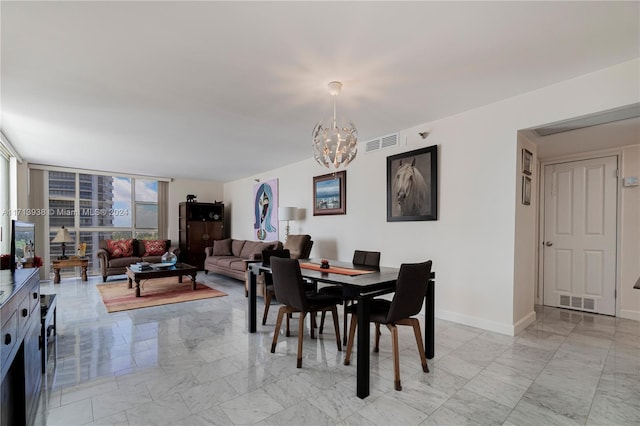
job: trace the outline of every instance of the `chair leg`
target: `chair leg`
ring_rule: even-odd
[[[324,323],[325,321],[326,311],[322,311],[321,318],[321,320],[319,330],[319,334],[323,334]]]
[[[338,307],[334,306],[331,309],[336,337],[338,351],[342,351],[342,347],[341,343],[340,332],[338,323],[339,323],[338,319],[337,308]],[[324,314],[327,311],[323,311],[323,316]]]
[[[346,347],[347,343],[347,309],[349,302],[350,301],[345,299],[343,302],[343,327],[344,339],[343,343]]]
[[[392,324],[387,324],[387,326],[391,332],[392,338],[392,342],[393,358],[394,366],[395,388],[396,391],[401,391],[402,389],[400,377],[399,357],[398,340],[398,334],[397,327]]]
[[[315,318],[316,314],[317,313],[314,312],[310,313],[310,336],[312,339],[316,339],[315,333],[316,323]]]
[[[267,318],[270,305],[272,297],[272,292],[268,291],[266,291],[264,304],[265,303],[263,316],[262,325],[265,325],[266,323]]]
[[[350,359],[353,347],[355,335],[357,324],[357,315],[352,314],[350,327],[349,334],[347,349],[344,361],[344,365],[350,365]]]
[[[290,318],[292,317],[291,313],[288,313],[286,317],[286,337],[290,337]]]
[[[297,364],[297,368],[301,368],[302,366],[302,353],[304,334],[304,318],[306,314],[306,312],[301,312],[299,316],[299,322],[298,341]]]
[[[375,339],[374,352],[379,352],[379,343],[381,334],[380,329],[380,323],[375,322]]]
[[[415,318],[411,318],[410,321],[413,327],[414,333],[415,335],[422,366],[424,372],[428,374],[429,370],[426,358],[425,353],[419,321]]]
[[[286,308],[284,306],[279,309],[279,310],[273,337],[271,349],[271,353],[275,353],[275,350],[277,342],[279,332],[282,324],[282,320],[285,313]]]

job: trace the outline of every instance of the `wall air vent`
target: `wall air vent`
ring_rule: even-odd
[[[561,295],[559,304],[562,306],[570,306],[570,296],[565,295]]]
[[[595,310],[595,299],[585,298],[584,299],[584,309]]]
[[[571,300],[571,307],[576,308],[582,308],[582,298],[580,297],[573,297],[572,295]]]
[[[386,148],[392,147],[398,145],[399,135],[398,133],[393,133],[395,134],[386,135],[367,142],[365,144],[365,152],[371,152]]]
[[[380,148],[381,142],[379,138],[377,139],[366,142],[365,149],[366,152],[370,152],[372,151],[379,150]]]

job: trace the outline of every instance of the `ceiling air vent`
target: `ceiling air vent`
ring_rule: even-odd
[[[393,133],[395,134],[386,135],[367,142],[365,144],[365,152],[371,152],[386,148],[392,147],[398,145],[399,136],[398,133]]]

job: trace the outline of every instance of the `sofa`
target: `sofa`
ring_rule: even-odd
[[[132,264],[139,262],[160,263],[164,253],[169,252],[179,255],[179,248],[171,246],[171,240],[146,240],[128,239],[126,240],[100,240],[98,244],[99,248],[96,253],[99,260],[101,273],[104,283],[109,276],[126,274],[126,267]]]
[[[290,234],[287,239],[282,248],[289,250],[291,259],[304,259],[309,258],[312,247],[314,243],[309,234],[302,234],[296,235]],[[256,283],[256,294],[265,297],[266,293],[265,294],[266,287],[265,285],[264,274],[261,273],[257,278]],[[245,280],[245,296],[248,296],[249,280],[248,271]]]
[[[281,249],[283,244],[279,241],[265,242],[233,239],[232,238],[221,240],[214,240],[213,245],[205,248],[205,254],[204,267],[205,273],[212,272],[224,275],[240,280],[246,280],[247,266],[247,261],[256,260],[260,260],[262,256],[262,251],[269,249]]]

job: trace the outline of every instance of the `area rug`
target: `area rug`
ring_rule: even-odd
[[[109,313],[135,309],[203,299],[227,296],[224,292],[214,289],[200,283],[196,283],[196,291],[192,290],[191,280],[183,276],[183,283],[178,283],[178,277],[167,277],[141,281],[141,297],[135,297],[135,282],[133,288],[129,289],[127,280],[97,285],[104,304]]]

